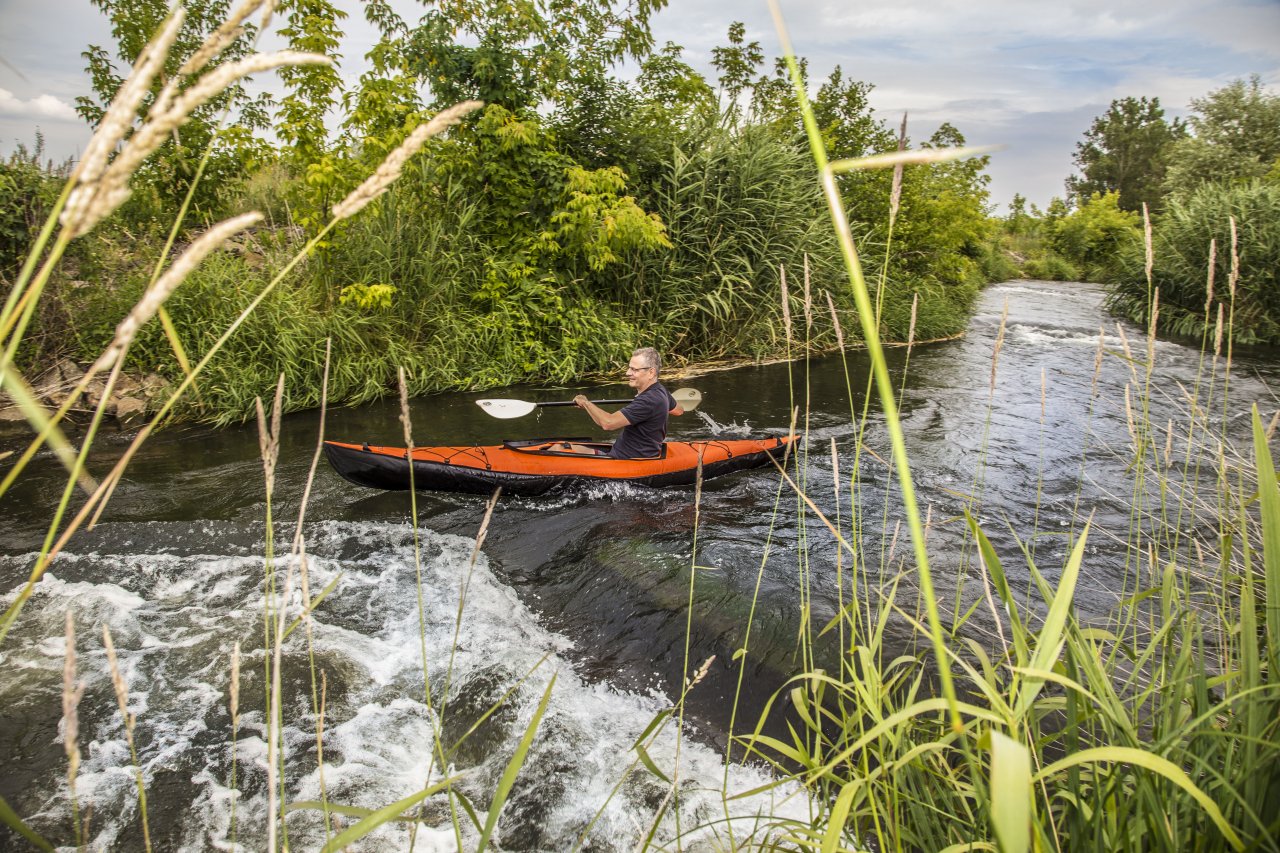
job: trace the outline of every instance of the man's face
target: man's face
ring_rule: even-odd
[[[629,386],[638,390],[642,390],[652,383],[655,373],[654,368],[645,365],[641,359],[633,358],[630,362],[626,372]]]

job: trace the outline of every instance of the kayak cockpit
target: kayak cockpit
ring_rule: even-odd
[[[504,440],[502,447],[519,453],[542,456],[581,457],[595,458],[606,457],[613,447],[612,442],[601,442],[589,438],[571,437],[524,440]],[[661,459],[667,457],[665,444],[658,456],[644,458]]]

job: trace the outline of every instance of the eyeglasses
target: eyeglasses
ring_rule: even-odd
[[[637,367],[629,365],[626,369],[626,373],[637,373],[645,370],[654,369],[653,367],[649,366],[645,366]]]

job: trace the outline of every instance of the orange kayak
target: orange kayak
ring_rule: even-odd
[[[415,448],[412,453],[412,473],[405,449],[326,441],[323,447],[334,470],[349,482],[366,487],[390,490],[416,489],[487,494],[500,485],[507,494],[533,496],[588,484],[627,482],[654,488],[694,484],[700,459],[703,479],[769,464],[770,457],[782,462],[792,437],[753,440],[666,441],[660,457],[619,460],[605,457],[612,444],[581,438],[547,438],[504,442],[500,445]]]

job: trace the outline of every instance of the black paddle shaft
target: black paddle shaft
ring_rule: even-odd
[[[533,405],[540,407],[550,407],[573,406],[578,405],[573,401],[554,401],[550,402],[538,402]],[[632,402],[632,399],[601,400],[591,401],[597,405],[607,405],[624,404]]]

